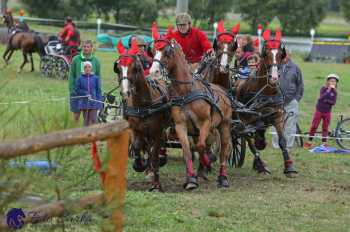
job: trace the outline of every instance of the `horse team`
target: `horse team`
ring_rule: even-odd
[[[255,157],[253,165],[254,169],[262,173],[270,173],[258,150],[265,149],[265,132],[267,127],[271,125],[276,127],[279,138],[279,145],[281,149],[284,161],[284,174],[288,177],[292,177],[297,174],[286,146],[286,141],[283,134],[283,127],[285,116],[283,108],[283,95],[278,88],[280,67],[286,54],[285,48],[281,42],[281,32],[277,30],[274,37],[270,36],[270,31],[266,30],[263,35],[265,41],[261,54],[261,59],[255,76],[249,76],[248,79],[234,81],[230,64],[237,46],[237,31],[222,32],[217,35],[214,42],[215,56],[204,58],[197,72],[192,74],[180,45],[174,40],[170,40],[158,35],[157,27],[153,27],[154,51],[154,57],[149,76],[144,77],[142,64],[137,54],[137,43],[133,39],[130,50],[119,50],[120,56],[115,65],[114,70],[118,74],[124,108],[124,117],[129,121],[132,132],[132,145],[135,153],[139,155],[142,150],[150,155],[149,168],[153,177],[151,191],[162,191],[159,174],[159,168],[162,163],[159,157],[159,151],[167,139],[164,132],[168,127],[173,127],[181,145],[186,166],[186,179],[183,187],[187,190],[198,189],[198,178],[203,170],[211,169],[211,161],[208,157],[209,137],[217,130],[220,135],[220,141],[219,168],[217,182],[219,187],[229,188],[227,169],[228,157],[232,148],[232,133],[247,131],[252,128],[253,133],[246,132],[245,137],[249,147]],[[199,153],[199,166],[198,173],[194,173],[192,149]],[[232,121],[239,121],[240,128],[233,126]]]

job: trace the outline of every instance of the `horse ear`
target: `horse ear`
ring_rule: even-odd
[[[281,48],[282,52],[281,57],[282,60],[286,58],[287,54],[285,46],[282,46],[282,50]]]
[[[225,32],[224,24],[223,20],[221,20],[218,22],[218,26],[217,31],[218,33],[222,33]]]
[[[275,40],[277,41],[281,41],[282,34],[280,28],[277,28],[275,34]]]
[[[159,34],[156,22],[153,22],[151,30],[152,32],[152,37],[154,40],[158,40],[159,38]]]
[[[137,42],[136,38],[134,37],[131,42],[131,48],[128,53],[131,54],[136,54],[138,53],[138,49]]]
[[[215,38],[213,42],[213,48],[216,52],[218,48],[217,42],[217,39]]]
[[[240,29],[240,22],[238,22],[233,28],[232,26],[231,32],[236,35],[236,33],[237,35]]]
[[[122,43],[122,39],[121,41],[120,39],[117,45],[117,49],[120,55],[124,54],[126,51],[126,50],[123,45]]]
[[[270,40],[270,36],[271,32],[270,29],[266,29],[263,34],[263,37],[265,41],[266,41]]]

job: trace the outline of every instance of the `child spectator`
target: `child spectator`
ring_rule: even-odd
[[[83,97],[79,99],[78,104],[78,108],[83,114],[84,122],[84,126],[88,126],[97,122],[97,110],[102,109],[102,104],[92,100],[102,101],[101,88],[100,78],[92,73],[92,63],[88,61],[83,63],[84,73],[77,79],[76,86],[76,91],[77,95]]]
[[[325,147],[326,145],[328,133],[328,129],[331,119],[331,110],[333,105],[335,105],[337,96],[337,92],[336,90],[339,79],[338,75],[334,74],[329,74],[326,79],[326,83],[324,87],[323,85],[320,90],[320,96],[317,102],[316,109],[313,118],[311,127],[309,133],[309,141],[304,144],[304,148],[309,149],[312,145],[312,140],[319,125],[321,120],[323,120],[322,127],[322,143]]]

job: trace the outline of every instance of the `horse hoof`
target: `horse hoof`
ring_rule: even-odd
[[[218,160],[217,159],[216,155],[211,152],[208,152],[208,157],[211,163],[214,163]]]
[[[285,177],[293,178],[297,177],[298,173],[294,167],[293,162],[292,160],[289,160],[285,161],[285,165],[284,174],[287,176]]]
[[[197,171],[197,176],[202,178],[203,179],[207,181],[209,180],[208,177],[209,171],[208,167],[200,165]]]
[[[19,69],[18,68],[17,73],[21,73],[21,71],[23,70]]]
[[[149,192],[163,192],[163,191],[160,184],[154,184],[149,190]]]
[[[222,175],[218,176],[218,178],[217,183],[218,181],[218,187],[221,188],[228,188],[229,186],[229,182],[226,176],[223,176]]]
[[[263,174],[271,174],[271,173],[266,164],[260,157],[256,157],[254,160],[253,165],[253,169],[257,171],[260,175],[260,173]]]
[[[190,191],[198,188],[199,186],[197,180],[197,178],[195,177],[187,177],[186,183],[183,186],[184,189],[188,191]]]
[[[159,156],[159,163],[160,167],[162,167],[166,165],[167,163],[167,155],[161,155],[163,156]]]
[[[133,169],[137,172],[143,172],[145,171],[147,166],[145,164],[145,160],[142,158],[136,158],[133,163]]]

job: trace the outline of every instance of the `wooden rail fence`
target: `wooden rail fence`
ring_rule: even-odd
[[[24,210],[26,216],[23,220],[24,224],[32,223],[36,223],[42,219],[46,220],[54,217],[58,217],[69,214],[67,208],[81,209],[86,208],[92,205],[99,205],[106,204],[113,209],[111,217],[111,228],[103,227],[103,231],[114,231],[119,232],[123,230],[123,214],[122,212],[124,203],[126,188],[126,176],[128,152],[129,138],[128,124],[124,119],[116,122],[105,124],[99,124],[88,127],[65,130],[25,139],[21,139],[14,141],[8,141],[0,142],[0,159],[5,160],[11,159],[16,157],[35,153],[65,146],[90,143],[96,141],[107,140],[107,146],[109,154],[105,180],[103,186],[103,192],[90,196],[84,197],[74,202],[70,201],[60,201],[40,206],[34,209]],[[0,219],[0,231],[7,231],[10,229],[6,221],[6,215]]]

